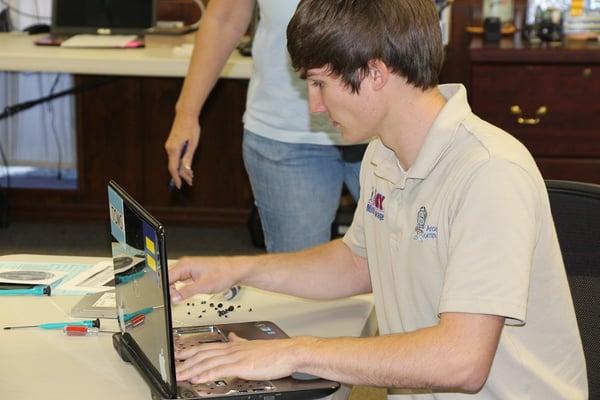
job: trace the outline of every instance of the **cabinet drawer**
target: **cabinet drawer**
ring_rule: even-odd
[[[477,115],[509,132],[520,140],[537,156],[596,157],[600,155],[600,65],[537,65],[507,64],[497,65],[474,63],[472,67],[472,76],[470,93],[473,110]]]

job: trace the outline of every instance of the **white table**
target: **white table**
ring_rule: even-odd
[[[70,337],[63,335],[62,331],[55,331],[34,328],[17,330],[0,330],[0,399],[25,399],[42,398],[46,400],[75,398],[123,400],[150,399],[150,390],[131,364],[124,363],[113,349],[111,334],[102,334],[96,337]],[[376,328],[373,302],[370,295],[357,296],[340,300],[325,302],[310,301],[248,288],[244,288],[237,301],[253,307],[253,313],[231,313],[226,322],[238,322],[265,319],[273,321],[290,335],[311,335],[327,337],[344,336],[365,336],[375,334]],[[79,296],[0,296],[0,326],[33,325],[46,322],[68,321],[71,307],[79,300]],[[30,255],[0,256],[0,262],[12,261],[21,262],[87,263],[93,265],[103,258]],[[188,307],[186,302],[172,308],[175,324],[190,324],[223,323],[223,320],[198,319],[196,315],[187,316]],[[102,319],[102,329],[117,330],[116,320]],[[345,399],[350,391],[346,386],[329,398],[338,400]]]
[[[185,77],[190,57],[186,56],[175,55],[172,47],[165,46],[134,49],[97,49],[63,48],[56,46],[37,46],[33,43],[37,35],[28,35],[21,33],[0,33],[0,71],[19,71],[56,72],[76,74],[86,74],[132,76],[173,77]],[[249,79],[253,69],[252,57],[241,56],[236,50],[231,55],[221,73],[221,78],[244,79]]]

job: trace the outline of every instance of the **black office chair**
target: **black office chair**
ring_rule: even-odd
[[[553,216],[558,236],[568,278],[586,359],[589,388],[589,399],[600,399],[600,185],[570,181],[547,180],[546,182]]]

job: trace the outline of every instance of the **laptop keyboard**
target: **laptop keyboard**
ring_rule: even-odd
[[[226,378],[221,380],[200,384],[195,384],[185,383],[181,394],[182,398],[207,397],[225,397],[243,394],[254,394],[272,391],[276,389],[272,383],[268,381],[249,381],[238,378]],[[218,328],[211,326],[199,328],[194,328],[188,333],[185,328],[174,328],[174,345],[177,350],[181,350],[203,344],[214,342],[222,342],[227,341],[226,337]],[[176,363],[180,362],[176,359]]]

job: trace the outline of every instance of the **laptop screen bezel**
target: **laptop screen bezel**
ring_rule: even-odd
[[[172,323],[172,315],[169,291],[168,264],[167,258],[165,233],[163,225],[157,220],[146,210],[131,196],[115,182],[111,180],[108,185],[122,200],[136,215],[147,223],[151,228],[155,230],[159,252],[161,270],[163,308],[167,341],[166,360],[169,364],[169,368],[168,373],[170,382],[165,381],[144,352],[131,335],[122,331],[124,340],[128,341],[131,347],[138,349],[140,358],[144,360],[146,371],[152,375],[154,381],[161,382],[164,389],[174,397],[177,392],[177,384],[175,372],[175,364],[173,351],[174,347]],[[116,290],[116,297],[120,293]]]
[[[59,7],[58,3],[62,0],[52,0],[51,23],[51,33],[54,34],[135,34],[140,35],[144,34],[146,30],[156,25],[158,5],[158,0],[147,0],[151,2],[152,12],[150,26],[144,27],[122,27],[118,28],[108,26],[104,27],[100,26],[84,26],[58,25],[58,17]]]

